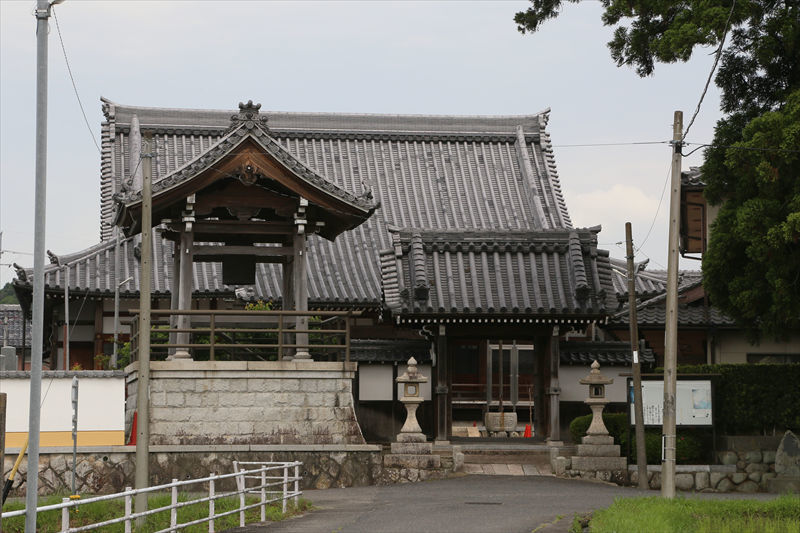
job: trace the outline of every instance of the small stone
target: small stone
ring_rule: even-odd
[[[737,463],[738,459],[738,455],[733,451],[724,451],[719,453],[719,460],[721,464],[726,465],[732,465]]]
[[[760,450],[754,450],[746,453],[745,456],[745,461],[748,463],[762,463],[762,454]]]
[[[758,492],[759,487],[757,483],[751,480],[749,480],[742,483],[736,487],[736,491],[740,492],[749,493],[753,493]]]
[[[745,468],[745,472],[750,473],[761,472],[765,472],[769,470],[769,466],[764,463],[751,463]]]
[[[725,477],[716,485],[716,490],[720,492],[728,492],[732,491],[735,486],[733,482],[727,477]]]
[[[656,489],[656,490],[661,488],[661,473],[659,472],[654,472],[652,477],[649,483],[651,489]]]
[[[775,463],[776,451],[772,450],[766,450],[762,451],[762,462],[767,464],[771,464]]]
[[[748,474],[743,472],[736,472],[731,475],[731,481],[735,484],[739,484],[743,482],[747,479]]]
[[[722,473],[718,472],[711,472],[710,475],[710,487],[713,488],[717,488],[717,486],[721,480],[726,478],[726,475]]]
[[[757,483],[761,481],[763,475],[762,472],[761,472],[755,471],[757,472],[753,472],[748,475],[748,479],[749,479]]]
[[[709,472],[697,472],[695,475],[695,488],[697,491],[701,491],[705,489],[709,488],[710,484],[709,477]]]
[[[761,488],[766,489],[768,488],[770,479],[774,479],[776,478],[776,474],[771,472],[766,472],[761,475],[760,486]]]
[[[608,482],[611,480],[611,472],[609,471],[598,471],[597,474],[597,479]]]
[[[738,462],[737,460],[736,466],[738,471],[744,471],[747,465],[747,462],[743,460],[739,460]]]
[[[675,485],[678,490],[689,491],[694,487],[694,476],[689,473],[678,473],[675,477]]]

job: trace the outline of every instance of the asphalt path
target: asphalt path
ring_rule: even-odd
[[[406,484],[306,491],[303,497],[311,501],[315,509],[305,515],[279,522],[253,525],[229,530],[225,533],[369,533],[420,532],[487,533],[491,532],[518,533],[560,533],[568,531],[575,514],[583,514],[611,505],[616,497],[658,496],[659,491],[648,491],[602,483],[542,476],[496,476],[470,475],[443,480]],[[776,496],[763,494],[686,494],[687,497],[734,498],[770,498]]]

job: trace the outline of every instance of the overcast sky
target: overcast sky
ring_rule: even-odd
[[[632,222],[635,245],[641,245],[653,221],[669,171],[670,151],[666,144],[589,147],[569,147],[564,145],[670,140],[674,110],[683,110],[687,122],[696,106],[713,60],[712,50],[700,50],[688,64],[658,65],[655,76],[641,80],[632,69],[615,67],[606,46],[612,30],[602,26],[598,1],[565,6],[563,14],[534,35],[520,35],[513,21],[514,14],[527,6],[527,1],[457,2],[318,2],[110,1],[68,0],[55,8],[71,68],[92,130],[87,129],[71,85],[53,18],[49,38],[49,113],[46,247],[58,254],[78,251],[99,242],[100,155],[91,137],[100,142],[101,95],[121,104],[141,106],[235,109],[239,101],[261,102],[264,110],[418,114],[531,114],[551,107],[550,126],[558,171],[573,223],[577,226],[603,225],[599,241],[615,257],[624,258],[624,222]],[[0,5],[0,226],[3,232],[3,263],[33,264],[33,227],[36,47],[34,1],[1,0]],[[650,268],[666,268],[668,190],[652,230],[636,259],[651,258]],[[713,83],[687,141],[710,142],[719,113],[719,94]],[[13,279],[13,269],[1,266],[0,283]],[[701,152],[684,160],[684,167],[701,164]],[[682,268],[699,268],[699,263],[683,260]]]

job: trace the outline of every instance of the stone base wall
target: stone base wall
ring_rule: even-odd
[[[338,445],[318,446],[296,445],[289,446],[151,446],[150,465],[151,485],[167,483],[174,479],[202,478],[212,473],[220,474],[233,472],[233,461],[301,461],[302,489],[362,486],[384,482],[381,447],[372,445]],[[106,447],[80,448],[77,455],[76,482],[77,493],[105,494],[124,491],[125,487],[134,485],[135,459],[135,446],[114,446]],[[41,452],[39,464],[39,495],[70,492],[72,480],[72,449],[60,448]],[[22,461],[11,496],[24,496],[27,462],[27,455]],[[5,480],[17,457],[16,453],[8,453],[5,457],[3,468]]]
[[[262,362],[217,362],[168,361],[151,363],[150,384],[150,432],[152,445],[317,444],[365,444],[355,415],[352,387],[352,381],[357,367],[355,363],[300,361]],[[138,377],[138,362],[126,367],[128,396],[126,407],[128,433],[136,404]]]

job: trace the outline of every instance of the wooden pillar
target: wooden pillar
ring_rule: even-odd
[[[179,262],[178,305],[178,310],[191,310],[193,271],[193,232],[189,223],[181,233],[179,248],[180,257]],[[191,320],[189,315],[178,315],[176,322],[179,329],[188,329],[191,325]],[[192,359],[190,352],[187,348],[178,347],[172,357],[175,359]],[[189,332],[177,333],[177,339],[179,344],[189,344],[190,336]]]
[[[436,381],[435,394],[436,410],[435,414],[436,420],[435,442],[446,443],[449,441],[450,418],[449,399],[449,385],[450,379],[446,330],[444,325],[439,325],[436,340]]]
[[[172,280],[170,298],[170,309],[174,311],[179,309],[179,291],[181,275],[181,245],[179,241],[173,241],[173,249]],[[178,317],[175,315],[170,315],[170,329],[178,328]],[[169,343],[174,344],[178,342],[178,334],[173,332],[169,334]],[[174,356],[176,349],[170,347],[169,352],[170,357]]]
[[[539,439],[546,437],[547,427],[547,411],[545,408],[545,374],[546,361],[548,357],[547,343],[547,339],[537,336],[534,343],[534,430],[536,438]]]
[[[103,300],[95,300],[94,319],[94,352],[92,355],[93,368],[97,363],[93,357],[99,354],[104,354],[103,347],[104,342],[103,339]],[[104,370],[101,366],[100,370]]]
[[[549,369],[549,380],[548,387],[546,391],[549,410],[547,441],[553,443],[560,443],[560,396],[559,371],[560,359],[559,336],[559,326],[553,326],[552,334],[549,339],[548,361]]]
[[[299,230],[293,237],[293,289],[295,310],[300,311],[308,311],[308,293],[306,259],[306,233]],[[301,330],[308,330],[308,316],[297,317],[296,324],[296,329]],[[295,355],[295,359],[310,359],[311,357],[308,348],[297,348]],[[308,333],[296,333],[296,344],[301,345],[307,345],[309,337]]]

